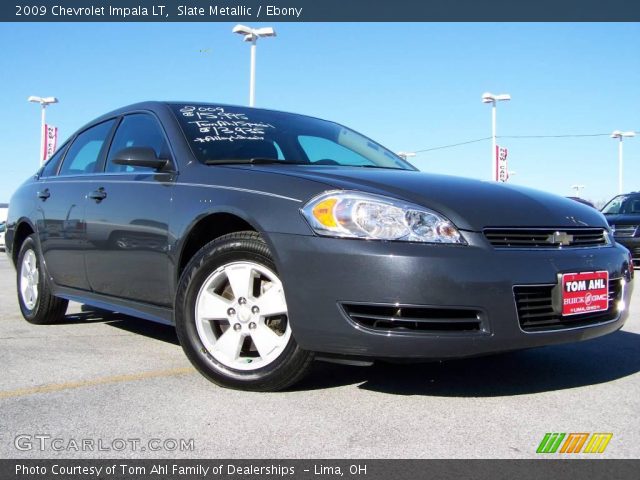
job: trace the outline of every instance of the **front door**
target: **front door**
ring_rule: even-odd
[[[97,293],[125,299],[169,307],[173,301],[170,294],[170,276],[173,271],[169,256],[169,218],[175,174],[170,167],[167,172],[157,172],[150,168],[118,165],[112,162],[119,151],[128,147],[151,147],[159,158],[171,158],[166,137],[158,121],[151,114],[137,113],[124,116],[117,129],[108,153],[104,170],[87,191],[87,203],[85,216],[88,244],[86,255],[87,274],[91,288]]]

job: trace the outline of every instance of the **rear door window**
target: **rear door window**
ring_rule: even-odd
[[[98,164],[105,145],[106,140],[114,124],[115,120],[109,120],[88,129],[78,135],[69,148],[61,168],[59,175],[75,175],[90,174],[94,173]]]
[[[44,167],[40,176],[43,177],[48,177],[55,176],[58,170],[61,161],[63,157],[68,145],[65,144],[59,149],[56,152],[46,163]]]

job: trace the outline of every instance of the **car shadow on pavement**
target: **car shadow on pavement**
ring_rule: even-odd
[[[438,362],[397,364],[377,362],[372,367],[355,367],[317,362],[312,373],[304,380],[292,388],[297,391],[329,388],[358,383],[360,389],[399,395],[418,395],[452,397],[489,397],[527,394],[572,388],[608,382],[625,377],[640,371],[640,335],[631,332],[620,331],[604,337],[574,344],[554,346],[473,358]]]
[[[64,321],[57,323],[70,325],[81,323],[104,323],[110,326],[132,333],[137,334],[176,345],[180,345],[174,327],[146,320],[85,305],[82,305],[81,312],[66,315]]]
[[[121,314],[86,306],[83,305],[81,311],[77,313],[66,313],[64,320],[56,322],[56,325],[69,325],[85,323],[108,323],[114,321],[118,321],[124,318],[134,318],[132,317],[128,317]]]
[[[175,345],[179,345],[179,341],[176,334],[175,328],[172,326],[162,324],[124,315],[119,314],[119,320],[108,323],[111,326],[135,334],[141,335]]]

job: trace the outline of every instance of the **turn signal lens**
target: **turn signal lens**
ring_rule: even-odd
[[[312,213],[317,222],[326,227],[331,228],[337,227],[336,220],[334,214],[334,208],[337,202],[337,198],[329,198],[316,204],[312,209]]]

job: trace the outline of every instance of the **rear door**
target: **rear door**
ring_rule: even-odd
[[[87,246],[84,214],[87,189],[96,168],[105,154],[109,137],[116,120],[109,120],[89,128],[78,134],[67,148],[61,148],[47,164],[42,172],[37,191],[37,230],[47,271],[58,285],[80,289],[88,290],[89,286],[86,275],[84,253]]]
[[[151,147],[159,158],[171,158],[169,143],[160,122],[151,113],[132,113],[124,116],[118,126],[109,149],[103,172],[98,175],[89,192],[85,216],[88,242],[86,253],[87,273],[91,288],[97,293],[152,304],[166,306],[173,305],[169,287],[172,265],[169,258],[169,216],[172,192],[176,174],[172,165],[159,172],[150,168],[117,165],[113,161],[118,151],[128,147]]]

